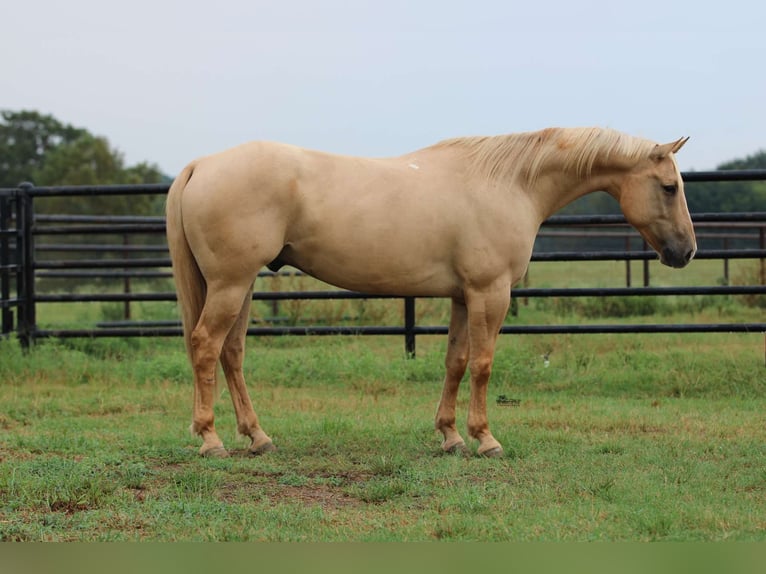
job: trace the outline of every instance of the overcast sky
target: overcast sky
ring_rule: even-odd
[[[766,1],[579,0],[573,1],[524,0],[416,1],[266,0],[196,1],[23,0],[5,2],[0,15],[0,109],[34,109],[108,138],[130,164],[149,160],[172,176],[193,158],[254,139],[272,139],[340,153],[374,156],[398,155],[448,137],[533,130],[551,126],[606,126],[661,142],[692,136],[678,157],[680,168],[701,170],[766,149]]]

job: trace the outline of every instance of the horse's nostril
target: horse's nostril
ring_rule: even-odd
[[[685,261],[688,263],[694,257],[695,253],[696,250],[692,249],[690,249],[685,255]]]

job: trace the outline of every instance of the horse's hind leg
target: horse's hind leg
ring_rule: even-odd
[[[211,283],[208,287],[204,308],[198,322],[191,335],[192,361],[194,373],[194,399],[192,431],[201,436],[204,441],[199,453],[205,456],[227,456],[226,452],[214,426],[214,405],[217,386],[216,381],[216,371],[224,341],[239,317],[243,300],[249,292],[245,288],[235,285],[222,286]]]
[[[467,310],[464,302],[453,299],[452,303],[448,339],[448,346],[445,361],[446,372],[443,390],[436,416],[435,426],[443,435],[442,449],[446,452],[466,452],[466,445],[456,427],[456,408],[458,389],[467,366],[468,358]]]
[[[234,325],[225,340],[221,354],[221,362],[236,414],[238,431],[243,435],[251,438],[250,453],[256,455],[275,450],[271,440],[261,428],[246,387],[242,368],[243,364],[246,334],[250,315],[250,306],[251,298],[246,296],[238,317]]]

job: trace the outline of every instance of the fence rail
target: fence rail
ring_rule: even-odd
[[[164,218],[123,215],[96,216],[68,214],[35,214],[35,203],[54,197],[102,197],[132,195],[165,195],[168,185],[149,185],[36,187],[24,183],[17,188],[0,190],[0,307],[3,335],[15,332],[25,347],[41,338],[163,336],[180,336],[180,323],[173,321],[106,321],[89,328],[39,328],[36,317],[38,304],[89,302],[124,302],[127,316],[131,302],[175,301],[175,292],[165,291],[139,293],[129,290],[130,280],[167,278],[171,276],[164,236]],[[766,295],[764,263],[766,259],[766,212],[746,213],[708,213],[692,214],[699,235],[723,239],[724,249],[699,249],[697,259],[721,259],[728,279],[728,261],[734,259],[760,259],[760,285],[688,287],[650,287],[647,262],[657,257],[645,244],[638,250],[632,249],[622,215],[555,216],[544,222],[540,237],[580,237],[585,229],[598,229],[591,235],[625,240],[625,249],[534,252],[531,261],[626,261],[626,287],[595,288],[541,288],[519,287],[513,290],[516,298],[553,297],[618,297],[724,295]],[[252,336],[364,334],[404,336],[407,353],[414,354],[416,335],[445,334],[448,327],[416,325],[414,299],[337,290],[280,292],[256,291],[252,299],[276,303],[287,300],[398,299],[403,301],[403,324],[398,326],[349,325],[253,326],[247,332]],[[539,334],[725,332],[766,332],[766,322],[744,323],[565,325],[504,325],[500,333]],[[119,278],[127,288],[121,293],[37,292],[40,280],[94,280]],[[766,181],[766,169],[683,173],[686,182]],[[644,261],[644,287],[631,287],[630,261]],[[96,235],[122,238],[122,245],[96,241]],[[727,248],[728,239],[747,246]],[[155,243],[142,243],[152,238]]]

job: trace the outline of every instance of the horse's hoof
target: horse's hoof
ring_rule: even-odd
[[[502,457],[504,452],[502,447],[498,446],[498,447],[491,448],[483,452],[478,452],[479,456],[489,458],[498,458]]]
[[[201,456],[208,458],[227,458],[229,455],[228,451],[222,446],[215,446],[201,452]]]
[[[276,451],[277,447],[271,442],[267,442],[257,447],[251,447],[249,450],[250,455],[255,456],[259,456],[271,452]]]
[[[461,441],[454,444],[448,447],[442,447],[442,449],[445,454],[463,456],[467,456],[470,454],[468,449],[465,443]]]

